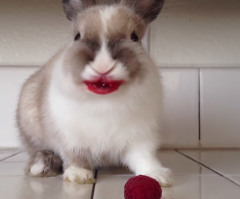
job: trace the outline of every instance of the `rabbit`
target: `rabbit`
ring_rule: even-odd
[[[172,183],[172,175],[170,169],[163,167],[156,155],[160,142],[161,116],[162,86],[157,68],[142,46],[141,42],[147,27],[158,15],[165,0],[125,0],[109,5],[98,4],[93,0],[63,0],[63,7],[67,17],[72,22],[74,35],[71,42],[63,48],[27,80],[23,86],[20,94],[17,111],[17,123],[21,140],[30,158],[26,171],[28,175],[33,176],[45,177],[63,174],[63,179],[67,181],[85,184],[95,182],[94,169],[111,166],[126,166],[136,175],[146,175],[158,180],[161,185],[169,187]]]

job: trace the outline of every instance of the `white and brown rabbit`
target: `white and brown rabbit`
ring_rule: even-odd
[[[163,0],[122,0],[119,4],[109,5],[95,5],[95,0],[63,0],[64,11],[73,24],[74,36],[71,43],[61,50],[44,66],[29,78],[23,86],[19,101],[17,113],[17,120],[21,138],[30,156],[30,160],[27,171],[30,176],[53,176],[63,173],[63,178],[68,181],[82,183],[94,183],[93,169],[113,165],[125,165],[136,174],[147,175],[156,179],[163,185],[171,185],[171,174],[170,170],[162,166],[156,155],[160,140],[161,100],[162,102],[161,85],[158,70],[144,50],[141,44],[141,40],[149,23],[155,19],[163,6]]]

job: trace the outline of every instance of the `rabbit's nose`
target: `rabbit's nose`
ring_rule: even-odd
[[[108,66],[102,65],[104,66],[92,67],[92,68],[97,74],[102,75],[106,75],[110,73],[114,70],[115,66],[116,65]]]
[[[96,55],[95,59],[91,64],[91,66],[96,73],[101,74],[101,75],[110,73],[115,67],[116,65],[116,61],[112,58],[110,53],[107,48],[105,43],[104,42],[100,50]]]

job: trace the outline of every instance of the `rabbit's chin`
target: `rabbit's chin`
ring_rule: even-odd
[[[109,80],[105,78],[100,78],[100,79],[92,81],[89,81],[85,80],[84,82],[87,86],[88,90],[96,94],[103,95],[109,94],[114,92],[118,90],[119,88],[124,82],[123,80]]]

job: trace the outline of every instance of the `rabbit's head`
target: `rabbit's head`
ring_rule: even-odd
[[[148,67],[144,61],[146,58],[146,54],[141,44],[141,40],[145,33],[148,24],[156,18],[163,6],[164,0],[122,0],[120,3],[111,5],[96,5],[95,0],[63,0],[63,5],[67,18],[73,22],[74,35],[72,39],[72,43],[67,47],[62,58],[62,62],[64,74],[70,77],[74,84],[82,88],[85,88],[86,92],[92,92],[98,94],[108,94],[118,90],[121,86],[126,85],[143,75],[144,68]]]

